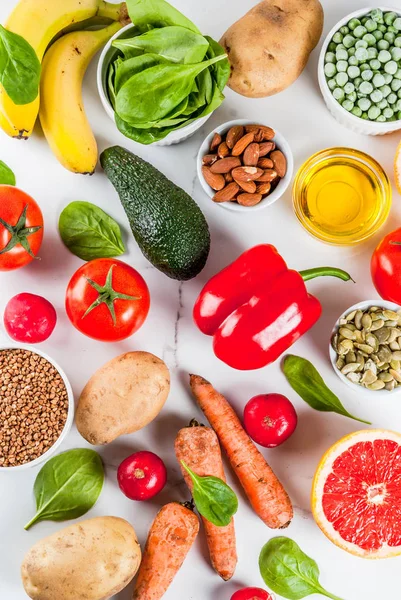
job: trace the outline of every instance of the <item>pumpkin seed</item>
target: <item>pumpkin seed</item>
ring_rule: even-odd
[[[392,381],[385,384],[385,389],[389,391],[393,391],[396,386],[396,383],[394,379]]]
[[[347,373],[355,372],[360,366],[360,364],[356,362],[352,363],[350,363],[345,365],[341,370],[341,373],[345,375],[349,374]]]
[[[398,324],[399,323],[398,320],[390,320],[386,321],[385,325],[388,327],[396,327]]]
[[[377,380],[375,381],[369,385],[366,386],[368,389],[376,391],[384,388],[385,387],[385,383],[384,382],[380,380]]]
[[[362,320],[363,312],[360,310],[359,310],[355,312],[355,317],[354,321],[355,325],[358,330],[362,329]]]
[[[343,318],[339,320],[339,325],[343,325],[347,324],[347,319],[345,318]]]
[[[333,350],[337,352],[338,348],[338,342],[339,338],[338,334],[335,334],[332,336],[331,343]]]
[[[351,351],[347,353],[345,361],[346,363],[347,364],[355,362],[357,362],[356,359],[356,355],[354,351]]]
[[[390,363],[391,368],[397,371],[400,370],[401,362],[397,360],[391,360]]]
[[[373,371],[369,370],[365,371],[361,379],[361,383],[365,385],[369,385],[373,383],[377,380],[377,376],[376,375]]]
[[[345,364],[345,362],[343,358],[341,357],[339,357],[336,362],[336,365],[339,370],[341,370]]]
[[[392,358],[392,354],[390,350],[387,346],[381,345],[380,344],[377,354],[378,358],[383,362],[389,362]]]
[[[394,341],[395,342],[390,343],[389,346],[392,351],[399,351],[401,349],[399,343]]]
[[[380,372],[378,378],[386,383],[387,383],[394,380],[394,378],[391,374],[390,372]]]
[[[365,370],[369,370],[373,372],[376,376],[377,372],[377,366],[372,359],[368,359],[370,360],[367,360],[364,366]]]
[[[348,352],[353,350],[353,342],[350,340],[346,340],[346,339],[339,343],[338,350],[339,354],[347,354]]]
[[[370,309],[371,312],[375,312],[379,310],[379,307],[375,306],[372,306]]]
[[[370,346],[366,344],[362,344],[356,343],[355,346],[360,350],[368,355],[372,353],[373,352],[373,348]]]
[[[377,351],[379,347],[379,343],[377,337],[373,334],[369,333],[366,337],[366,343],[373,348],[374,351]]]
[[[399,336],[399,334],[398,329],[395,328],[391,328],[389,337],[387,343],[390,344],[396,341],[396,340]]]
[[[397,382],[401,382],[401,374],[400,372],[393,369],[390,369],[389,372]]]
[[[401,351],[397,350],[399,351],[393,351],[391,359],[397,361],[401,361]]]
[[[361,379],[361,375],[360,374],[355,372],[351,372],[346,375],[347,378],[354,383],[359,383]]]
[[[390,335],[390,331],[391,330],[386,327],[382,327],[381,329],[375,331],[375,334],[380,344],[382,344],[386,343]]]
[[[398,317],[399,315],[394,311],[386,309],[387,310],[383,310],[383,314],[387,320],[394,320],[398,321]]]
[[[355,310],[354,310],[346,316],[346,321],[350,321],[355,320],[355,318],[357,311]],[[358,312],[362,314],[362,311],[359,311]]]
[[[384,325],[384,320],[380,319],[378,319],[373,321],[371,327],[371,331],[376,331],[377,329],[381,329]]]
[[[362,326],[365,330],[368,329],[370,329],[372,325],[372,320],[371,316],[367,313],[366,312],[363,316],[361,320]]]
[[[352,331],[344,326],[345,327],[341,327],[339,331],[340,335],[349,340],[355,340],[356,338],[354,331]]]
[[[364,343],[365,341],[366,335],[364,331],[356,330],[355,333],[355,337],[356,335],[355,341],[358,343]]]

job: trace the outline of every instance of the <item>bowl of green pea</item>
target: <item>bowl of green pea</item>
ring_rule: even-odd
[[[371,135],[382,135],[401,129],[401,9],[381,7],[360,9],[348,15],[335,25],[324,41],[320,55],[318,69],[319,84],[328,109],[339,122],[359,133]]]

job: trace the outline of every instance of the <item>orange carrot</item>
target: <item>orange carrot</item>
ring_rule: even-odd
[[[175,452],[187,485],[192,493],[193,483],[188,473],[181,464],[182,460],[195,473],[200,476],[214,476],[226,481],[223,466],[219,442],[215,433],[211,428],[200,426],[195,422],[194,426],[183,428],[178,432],[175,443]],[[202,517],[205,529],[212,566],[221,577],[227,581],[233,576],[237,562],[236,542],[233,518],[228,526],[218,527]]]
[[[217,392],[209,382],[197,375],[190,375],[190,381],[191,389],[199,405],[215,431],[242,486],[254,510],[267,526],[274,529],[288,526],[293,516],[293,510],[291,502],[284,488],[262,455],[251,440],[243,428],[235,412],[224,396]]]
[[[133,600],[161,600],[183,563],[197,536],[199,529],[199,520],[192,510],[176,502],[171,502],[163,507],[158,513],[150,529],[144,551],[143,556],[134,590]]]

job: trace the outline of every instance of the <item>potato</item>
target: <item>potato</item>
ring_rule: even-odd
[[[128,352],[113,359],[100,368],[90,379],[81,394],[76,413],[76,426],[83,437],[91,444],[98,445],[110,443],[119,436],[137,431],[144,427],[156,417],[162,408],[167,398],[170,387],[170,378],[168,369],[164,362],[152,354],[145,352]]]
[[[245,96],[254,98],[270,96],[283,90],[292,84],[299,76],[305,67],[311,52],[317,44],[322,33],[324,16],[322,6],[318,0],[263,0],[238,21],[231,26],[223,36],[220,42],[227,52],[232,68],[231,76],[228,84],[234,91]]]
[[[126,587],[136,574],[141,561],[141,550],[133,527],[126,520],[116,517],[107,516],[81,521],[37,542],[26,554],[21,569],[22,582],[29,597],[34,600],[106,600]]]

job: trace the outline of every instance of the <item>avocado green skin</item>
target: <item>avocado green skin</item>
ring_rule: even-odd
[[[170,278],[183,281],[194,278],[205,266],[210,251],[210,233],[205,217],[197,204],[185,191],[173,183],[152,165],[120,146],[107,148],[100,156],[100,162],[107,176],[117,191],[130,223],[132,232],[144,256],[158,269]]]

